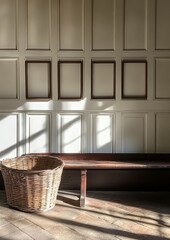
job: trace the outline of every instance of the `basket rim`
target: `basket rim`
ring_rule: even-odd
[[[46,173],[50,173],[55,171],[59,168],[60,168],[64,167],[64,162],[60,159],[56,157],[51,156],[47,156],[50,157],[52,159],[59,161],[61,164],[58,166],[52,169],[48,169],[36,170],[18,169],[10,167],[7,166],[2,163],[8,160],[14,161],[18,158],[24,158],[27,156],[18,156],[20,157],[10,158],[9,158],[1,160],[0,166],[0,170],[2,170],[4,168],[8,170],[13,171],[20,173],[34,174],[36,173],[38,174],[43,173],[41,174]],[[46,156],[40,155],[31,155],[31,157],[44,157]]]

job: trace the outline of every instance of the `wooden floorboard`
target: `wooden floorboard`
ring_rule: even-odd
[[[86,240],[84,239],[93,240],[131,240],[136,239],[143,240],[166,240],[170,239],[170,192],[116,192],[93,191],[87,192],[86,208],[80,208],[77,206],[78,198],[75,192],[59,192],[55,207],[49,211],[41,213],[27,213],[12,209],[7,205],[5,193],[4,191],[0,191],[0,240],[29,240],[33,239],[38,240]]]

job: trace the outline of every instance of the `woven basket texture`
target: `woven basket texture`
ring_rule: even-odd
[[[51,209],[55,206],[57,194],[60,183],[64,165],[63,161],[54,157],[46,156],[36,156],[32,155],[30,156],[25,156],[9,159],[2,160],[1,165],[1,169],[4,181],[6,194],[7,198],[7,202],[11,207],[16,208],[22,211],[31,212],[42,211],[46,211]]]

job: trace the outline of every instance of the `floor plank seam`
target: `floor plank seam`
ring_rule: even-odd
[[[13,223],[12,221],[11,223],[12,225],[17,228],[17,229],[25,234],[32,239],[34,240],[36,239],[32,238],[32,236],[24,231],[22,228],[20,228],[14,224]]]

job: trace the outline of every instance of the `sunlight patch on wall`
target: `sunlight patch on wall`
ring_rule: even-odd
[[[110,115],[95,115],[95,113],[92,117],[92,123],[93,121],[92,128],[92,135],[91,139],[92,139],[93,152],[112,152],[112,136],[113,132],[112,127],[113,129],[112,122],[112,116]]]
[[[77,153],[81,152],[82,146],[81,140],[82,130],[82,125],[81,121],[82,116],[80,115],[61,115],[60,118],[60,139],[60,152],[66,153],[70,153],[71,152]]]

